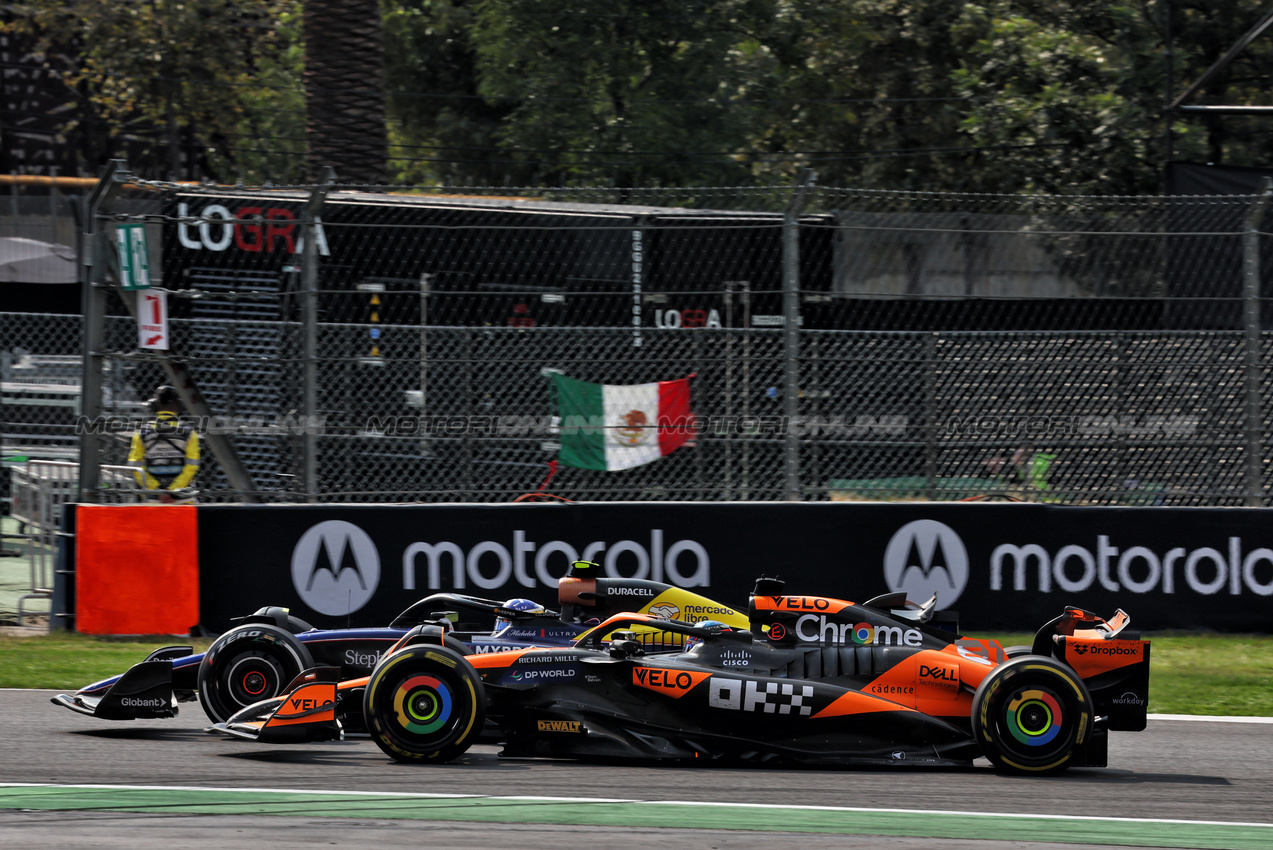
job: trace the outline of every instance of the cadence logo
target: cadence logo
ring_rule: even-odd
[[[316,524],[302,535],[294,548],[291,565],[294,587],[303,602],[317,612],[329,615],[344,615],[359,610],[372,598],[380,580],[380,557],[371,538],[358,526],[342,520],[331,520]]]
[[[938,598],[937,609],[945,609],[957,600],[966,586],[969,578],[969,561],[967,551],[961,539],[953,529],[939,521],[923,519],[910,522],[899,529],[887,544],[884,555],[884,574],[887,585],[892,592],[905,591],[908,598],[921,603],[936,593]]]

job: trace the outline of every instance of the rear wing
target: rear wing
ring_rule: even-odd
[[[1034,654],[1052,656],[1070,666],[1084,681],[1092,697],[1096,714],[1107,718],[1107,729],[1137,732],[1146,728],[1151,641],[1141,639],[1139,634],[1128,629],[1131,619],[1121,608],[1108,620],[1079,608],[1067,607],[1062,615],[1045,625],[1037,634],[1032,649]]]

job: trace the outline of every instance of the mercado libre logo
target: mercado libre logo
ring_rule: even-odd
[[[925,601],[937,593],[937,609],[945,609],[956,601],[966,586],[969,578],[969,561],[967,551],[960,537],[951,527],[934,520],[920,519],[902,526],[892,537],[886,547],[884,555],[884,576],[890,592],[905,591],[907,598],[919,602]]]
[[[354,524],[338,519],[315,524],[301,536],[293,551],[291,569],[294,586],[302,601],[313,610],[323,614],[337,616],[359,610],[373,597],[380,578],[380,560],[376,547],[367,533]]]

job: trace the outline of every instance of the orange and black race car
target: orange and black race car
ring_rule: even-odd
[[[508,756],[663,759],[687,761],[780,761],[827,765],[968,765],[982,754],[1006,773],[1049,774],[1074,766],[1105,766],[1109,730],[1142,730],[1146,722],[1150,643],[1130,634],[1123,611],[1108,621],[1073,607],[1039,630],[1032,646],[1004,649],[996,641],[967,638],[934,613],[935,599],[916,607],[896,592],[859,604],[824,597],[787,595],[781,580],[761,578],[750,597],[748,629],[709,620],[693,625],[640,614],[616,614],[583,634],[569,647],[534,648],[467,657],[445,647],[446,624],[426,624],[410,631],[367,677],[338,683],[337,670],[314,669],[301,676],[284,696],[253,705],[207,731],[267,742],[324,740],[365,728],[386,754],[401,762],[438,763],[460,756],[492,725]],[[646,654],[631,629],[661,629],[686,637],[682,652]]]

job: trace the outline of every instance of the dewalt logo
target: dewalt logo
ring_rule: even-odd
[[[557,733],[578,733],[582,731],[582,723],[578,721],[546,720],[538,720],[537,725],[538,731],[542,732]]]

